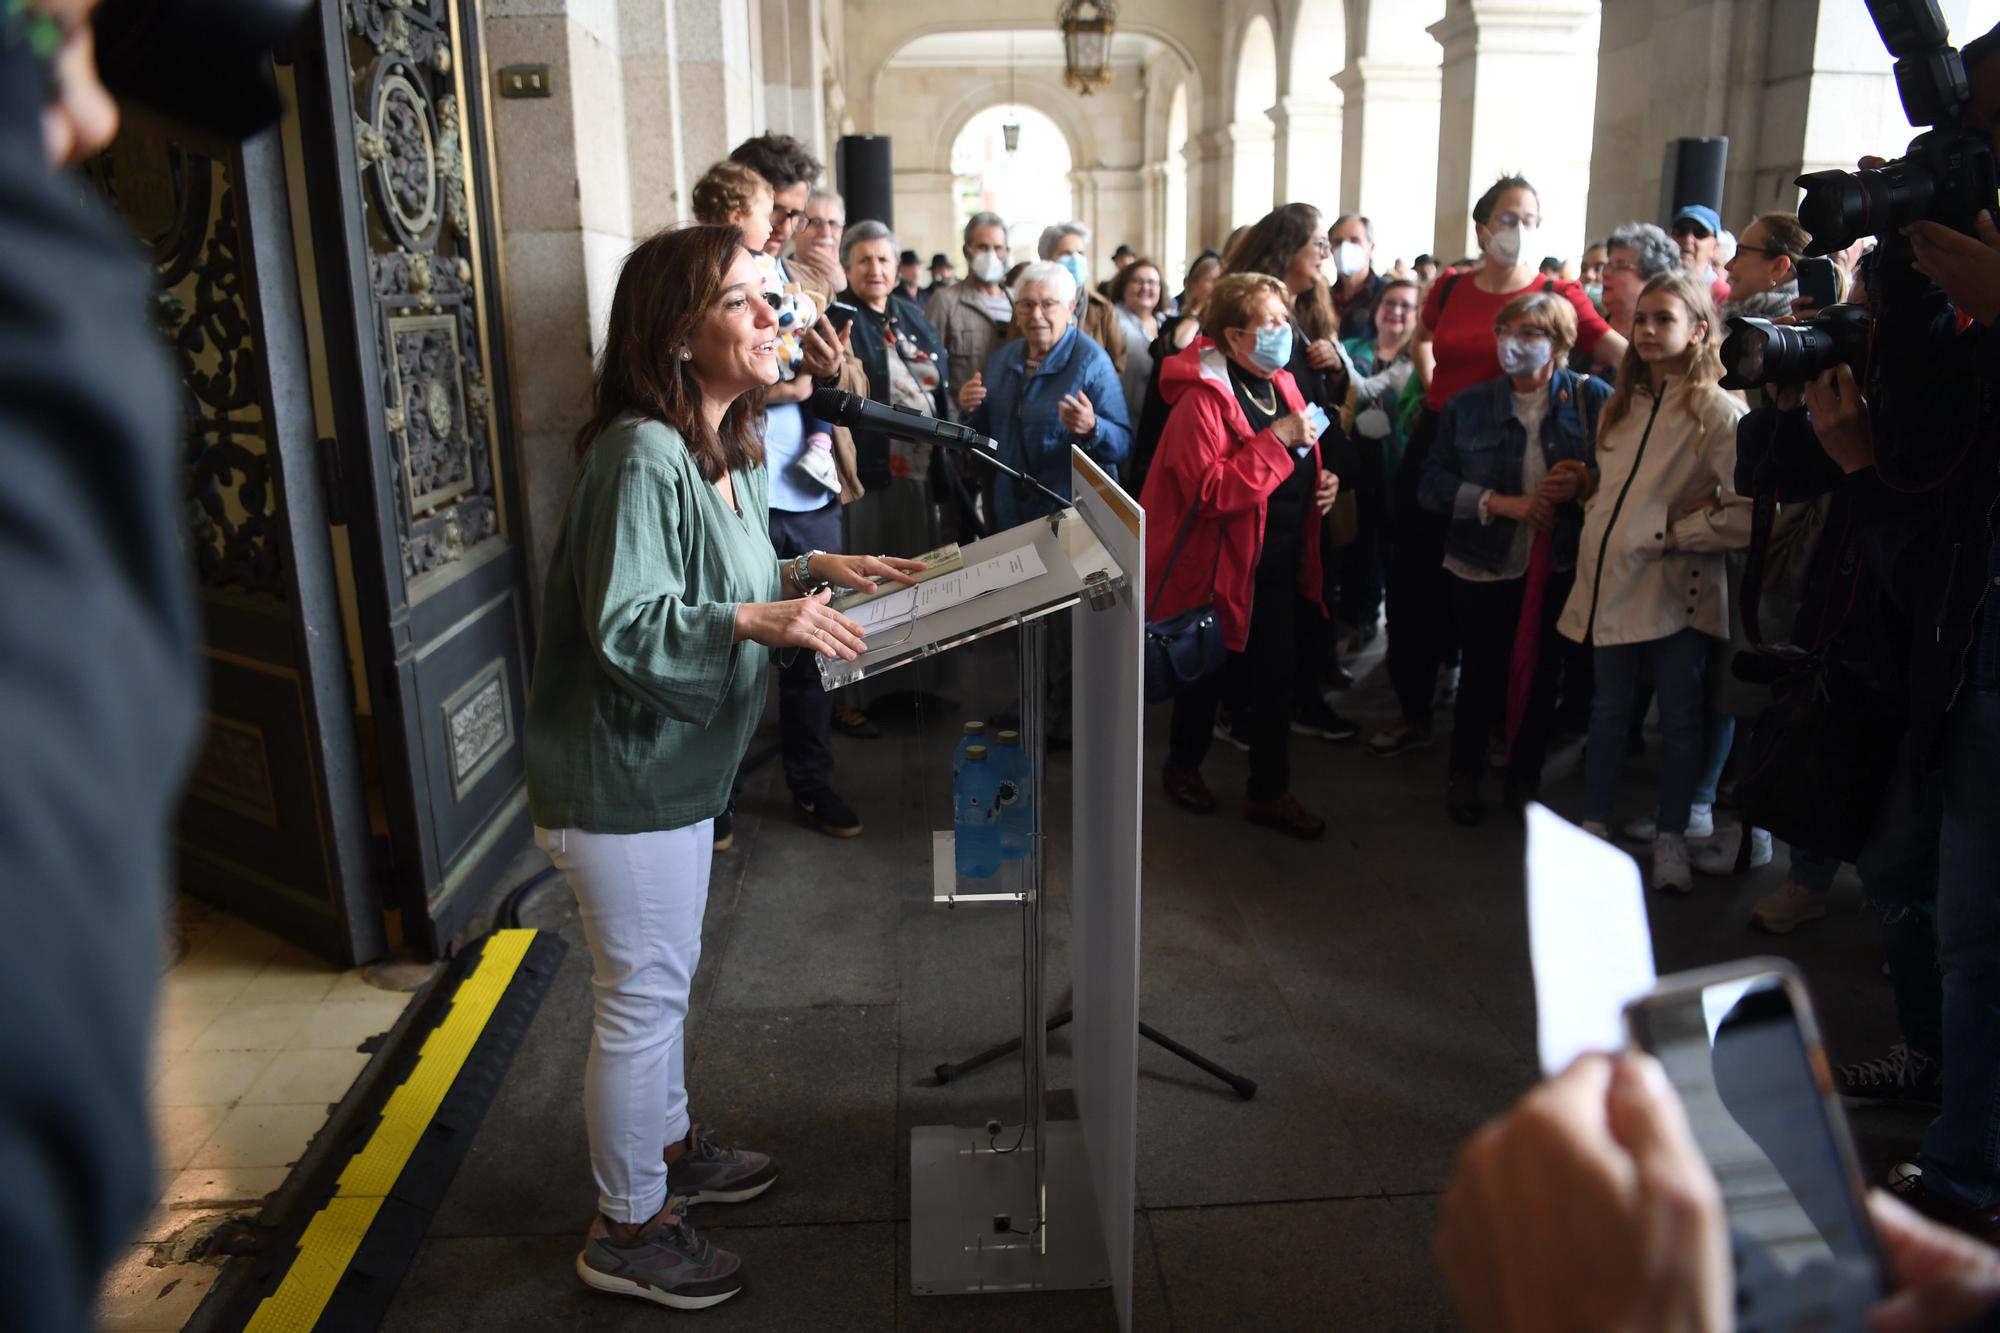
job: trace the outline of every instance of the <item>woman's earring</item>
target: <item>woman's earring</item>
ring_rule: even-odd
[[[683,348],[680,353],[680,358],[683,362],[691,360],[691,350]]]

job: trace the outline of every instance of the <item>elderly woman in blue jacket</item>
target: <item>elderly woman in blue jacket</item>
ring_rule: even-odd
[[[1562,368],[1577,336],[1576,315],[1562,295],[1536,289],[1511,300],[1496,317],[1495,332],[1503,375],[1458,393],[1446,405],[1421,477],[1418,501],[1427,509],[1451,517],[1445,556],[1462,659],[1450,754],[1447,811],[1456,822],[1471,826],[1484,816],[1479,787],[1495,725],[1507,721],[1506,800],[1514,808],[1537,796],[1563,648],[1554,628],[1575,578],[1583,501],[1595,486],[1595,431],[1610,385]]]
[[[1023,337],[997,348],[982,371],[959,388],[958,402],[968,424],[997,442],[999,458],[1066,497],[1070,491],[1069,449],[1073,442],[1114,475],[1130,452],[1130,419],[1119,376],[1108,354],[1073,323],[1077,286],[1069,270],[1050,260],[1025,267],[1013,289],[1015,316]],[[1000,477],[995,482],[995,514],[1001,527],[1011,526],[1051,511],[1052,502],[1010,478]]]

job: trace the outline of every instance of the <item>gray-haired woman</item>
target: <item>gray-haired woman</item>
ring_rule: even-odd
[[[848,282],[832,313],[836,323],[851,321],[850,349],[865,370],[871,399],[938,418],[947,415],[948,361],[935,329],[915,303],[896,293],[898,245],[888,226],[866,219],[848,226],[840,245],[840,259]],[[931,445],[896,439],[875,431],[855,430],[858,472],[868,494],[847,508],[849,545],[854,548],[912,554],[934,548],[939,536],[930,501]]]

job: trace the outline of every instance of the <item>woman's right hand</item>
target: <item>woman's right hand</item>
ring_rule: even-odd
[[[1316,431],[1310,418],[1302,412],[1293,412],[1274,421],[1269,428],[1280,441],[1291,447],[1300,447],[1310,444],[1316,437]]]
[[[983,374],[977,371],[960,386],[957,397],[958,404],[962,413],[968,416],[978,408],[988,394],[983,382]]]
[[[829,607],[832,591],[824,589],[812,596],[775,602],[739,604],[735,620],[735,640],[749,640],[774,648],[796,647],[809,649],[822,655],[853,661],[866,649],[862,627]]]

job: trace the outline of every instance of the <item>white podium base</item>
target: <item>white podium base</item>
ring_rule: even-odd
[[[995,1234],[994,1219],[1004,1213],[1014,1229],[1031,1230],[1037,1214],[1032,1144],[1013,1152],[994,1152],[986,1129],[929,1125],[911,1130],[912,1292],[919,1295],[1079,1289],[1110,1286],[1110,1275],[1080,1121],[1052,1121],[1045,1126],[1046,1230],[1040,1235]],[[995,1141],[1002,1150],[1017,1142],[1021,1126],[1003,1126]]]

